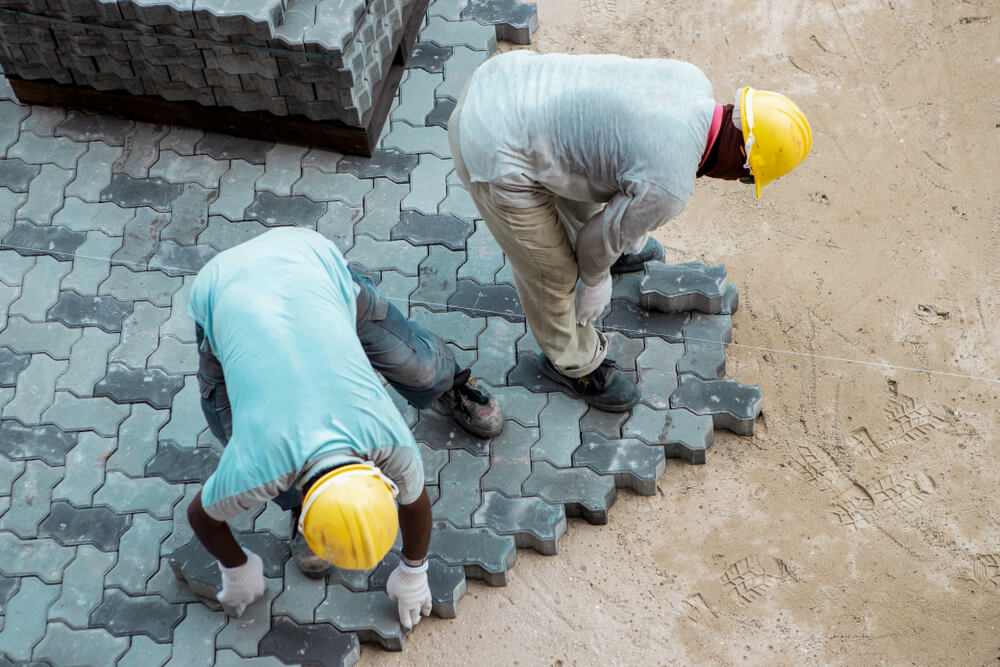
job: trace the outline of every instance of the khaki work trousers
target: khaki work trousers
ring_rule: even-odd
[[[464,90],[448,123],[450,147],[457,174],[468,191],[489,230],[509,261],[528,325],[539,347],[559,372],[569,377],[582,377],[596,369],[607,355],[607,340],[593,325],[579,326],[576,320],[575,298],[578,270],[574,246],[577,232],[604,204],[573,201],[556,197],[543,205],[527,208],[514,208],[500,205],[493,201],[487,183],[472,183],[460,151],[460,117],[465,95]]]

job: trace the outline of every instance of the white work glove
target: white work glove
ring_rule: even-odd
[[[578,279],[576,290],[576,302],[577,322],[580,326],[584,326],[589,322],[598,320],[610,303],[612,292],[612,279],[609,272],[603,281],[595,286],[590,286]]]
[[[402,626],[409,630],[419,622],[421,615],[429,615],[432,607],[432,599],[427,576],[428,563],[425,561],[421,566],[411,567],[401,561],[398,566],[390,575],[386,587],[386,591],[390,599],[397,601],[399,618]]]
[[[624,253],[631,254],[637,254],[643,250],[649,238],[649,233],[644,234],[632,244],[628,246],[624,249]]]
[[[241,616],[247,607],[262,596],[266,590],[266,586],[263,575],[263,567],[261,558],[253,552],[243,549],[247,557],[247,562],[240,566],[228,568],[219,563],[222,576],[222,589],[217,596],[218,601],[224,605],[233,609],[236,617]]]

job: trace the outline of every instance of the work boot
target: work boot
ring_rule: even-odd
[[[622,254],[618,259],[610,268],[611,274],[620,274],[640,271],[643,270],[645,263],[651,261],[662,261],[666,255],[662,244],[650,237],[641,251],[635,254],[629,253]]]
[[[496,399],[492,397],[486,389],[470,376],[470,371],[467,369],[456,374],[454,387],[448,391],[437,401],[443,414],[451,415],[455,422],[474,435],[481,438],[491,438],[499,434],[503,427],[503,416],[501,408]]]
[[[297,530],[300,509],[292,512],[292,537],[289,543],[290,551],[301,573],[309,578],[318,579],[324,578],[332,567],[332,563],[321,558],[314,553],[304,538]]]
[[[560,373],[543,353],[540,357],[541,371],[546,377],[561,385],[566,393],[583,400],[587,403],[600,409],[612,412],[623,412],[635,406],[640,401],[640,392],[637,385],[617,368],[613,360],[605,359],[594,371],[580,378],[571,378]]]

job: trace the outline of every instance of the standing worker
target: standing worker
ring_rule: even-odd
[[[759,199],[762,187],[794,169],[811,150],[811,129],[801,110],[782,94],[745,88],[738,92],[735,105],[716,104],[710,82],[696,66],[681,61],[602,55],[539,54],[516,50],[491,59],[475,70],[449,121],[449,139],[457,173],[468,190],[488,228],[509,259],[526,319],[542,352],[541,371],[568,392],[603,410],[625,411],[639,402],[639,388],[607,358],[607,340],[591,323],[601,317],[611,301],[613,273],[641,270],[646,261],[663,258],[663,248],[647,235],[681,212],[692,194],[696,176],[753,182]]]
[[[399,531],[402,536],[401,562],[388,578],[387,593],[398,602],[401,625],[411,628],[431,607],[426,558],[431,531],[431,513],[419,448],[377,374],[375,368],[417,408],[437,402],[463,426],[484,438],[498,434],[503,418],[496,400],[455,364],[453,355],[439,338],[405,319],[369,281],[352,273],[335,245],[315,231],[293,228],[273,230],[216,256],[199,272],[191,292],[190,311],[195,320],[200,356],[199,381],[206,420],[225,447],[218,466],[189,506],[188,517],[197,538],[220,563],[223,587],[217,598],[239,613],[265,592],[261,558],[239,546],[226,522],[270,499],[292,514],[292,552],[305,575],[322,578],[331,565],[361,571],[375,567],[391,548]]]

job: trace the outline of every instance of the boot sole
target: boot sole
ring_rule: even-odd
[[[578,392],[575,388],[565,382],[564,376],[558,373],[546,358],[543,357],[540,361],[541,371],[543,375],[559,385],[563,391],[573,397],[583,401],[592,406],[605,411],[618,413],[627,411],[636,406],[641,401],[641,395],[636,397],[635,399],[627,404],[616,404],[612,405],[603,403],[596,397]]]

